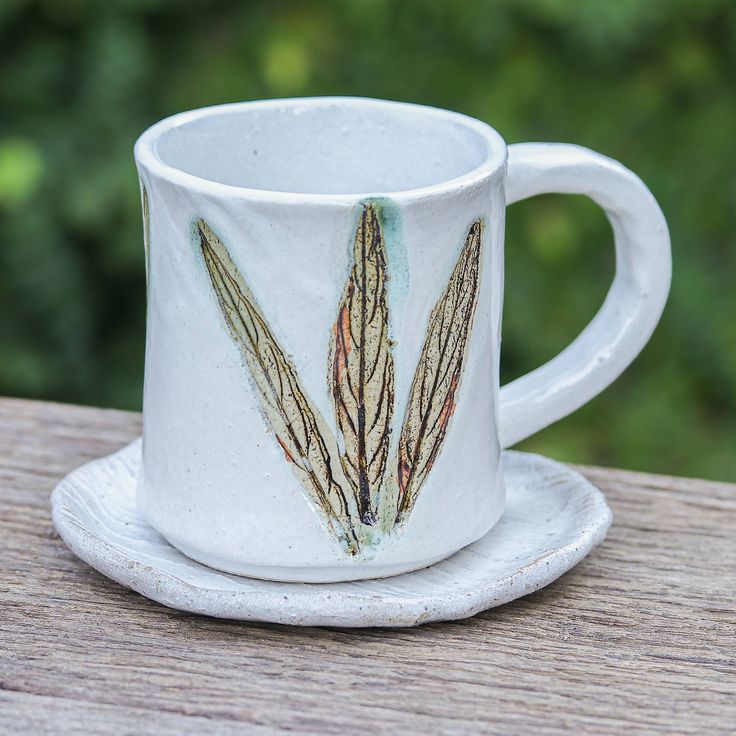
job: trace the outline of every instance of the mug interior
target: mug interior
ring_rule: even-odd
[[[416,105],[352,98],[310,98],[217,106],[173,117],[151,140],[154,155],[163,164],[200,179],[242,188],[279,192],[333,195],[371,193],[393,193],[429,187],[463,177],[503,155],[494,148],[494,131],[486,125],[462,115]]]

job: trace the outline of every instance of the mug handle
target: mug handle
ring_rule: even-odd
[[[501,388],[499,404],[500,447],[509,447],[581,407],[615,380],[637,355],[649,339],[663,311],[671,280],[671,258],[668,228],[662,212],[650,191],[635,174],[616,161],[580,146],[554,143],[523,143],[510,146],[506,186],[507,205],[543,193],[585,194],[603,208],[612,226],[616,253],[615,278],[600,310],[579,336],[561,353],[541,367]]]

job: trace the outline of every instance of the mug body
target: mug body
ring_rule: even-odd
[[[464,116],[416,105],[351,98],[315,98],[225,105],[177,115],[153,126],[137,141],[136,158],[143,194],[148,284],[143,453],[137,500],[146,518],[169,542],[194,559],[228,572],[269,579],[317,582],[382,577],[428,566],[480,538],[498,521],[504,504],[497,422],[499,338],[503,280],[505,143],[491,127]]]

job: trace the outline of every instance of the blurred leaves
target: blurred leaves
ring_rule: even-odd
[[[21,204],[33,194],[39,184],[43,171],[43,162],[41,154],[38,148],[32,141],[19,137],[12,137],[0,141],[0,205],[12,206]]]
[[[275,36],[265,48],[263,58],[263,73],[266,84],[280,94],[286,95],[302,89],[308,84],[312,75],[312,64],[310,51],[298,36]]]
[[[574,415],[523,444],[563,459],[736,480],[736,292],[731,285],[736,268],[736,168],[732,151],[736,119],[736,5],[730,0],[618,0],[477,0],[465,4],[454,0],[249,0],[4,0],[0,5],[0,346],[0,392],[130,408],[140,407],[144,336],[144,267],[139,195],[131,148],[139,133],[162,116],[201,105],[284,95],[347,94],[410,100],[459,110],[491,122],[508,141],[555,140],[578,142],[617,158],[640,174],[660,200],[671,227],[675,260],[673,291],[663,322],[639,360],[612,388]],[[504,317],[503,377],[508,381],[549,359],[574,337],[602,302],[614,269],[610,228],[601,212],[585,199],[551,195],[516,205],[508,210],[506,307]]]

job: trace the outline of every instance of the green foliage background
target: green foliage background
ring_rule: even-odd
[[[352,94],[421,102],[462,111],[492,123],[509,141],[552,140],[577,142],[617,158],[641,175],[660,201],[672,230],[675,270],[673,292],[661,326],[641,357],[614,386],[579,412],[524,443],[524,447],[567,460],[736,480],[736,156],[736,4],[731,0],[434,0],[328,0],[309,2],[262,0],[1,0],[0,17],[0,393],[135,409],[140,407],[144,340],[145,287],[139,196],[131,149],[138,134],[157,119],[178,111],[221,102],[290,95]],[[614,268],[610,230],[602,213],[587,200],[549,196],[511,207],[508,220],[503,374],[506,381],[537,366],[567,344],[600,306]]]

